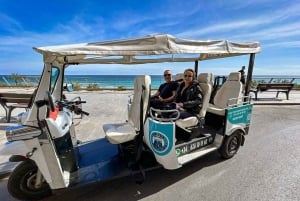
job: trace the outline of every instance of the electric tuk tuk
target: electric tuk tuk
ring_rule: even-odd
[[[39,199],[50,195],[53,191],[92,182],[106,180],[135,173],[144,176],[145,171],[160,167],[171,170],[179,168],[187,163],[213,151],[218,150],[223,158],[232,158],[244,142],[249,130],[252,108],[248,95],[255,56],[261,50],[259,42],[251,42],[241,43],[222,40],[210,40],[206,41],[182,39],[166,34],[158,34],[137,38],[111,41],[33,48],[43,55],[44,69],[35,95],[33,104],[21,125],[8,127],[6,133],[8,143],[0,147],[0,154],[11,155],[10,161],[21,162],[10,175],[8,182],[8,189],[11,195],[19,199]],[[79,143],[76,137],[72,115],[77,114],[89,114],[81,109],[81,104],[86,102],[78,98],[71,100],[64,99],[63,94],[65,69],[73,65],[92,64],[114,64],[135,65],[147,63],[160,63],[163,62],[194,62],[198,81],[203,93],[203,106],[198,116],[183,119],[173,118],[157,115],[166,112],[176,113],[177,109],[169,110],[160,110],[149,107],[149,99],[151,91],[151,78],[148,74],[135,77],[133,97],[129,104],[128,119],[122,123],[113,123],[104,125],[105,138]],[[223,58],[241,55],[250,55],[247,82],[243,87],[240,82],[240,76],[238,72],[231,73],[223,84],[217,91],[213,92],[213,73],[198,73],[198,61]],[[189,136],[183,140],[175,139],[178,134]],[[72,86],[68,85],[67,89],[71,90]]]

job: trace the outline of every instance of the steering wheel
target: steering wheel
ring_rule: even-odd
[[[51,111],[52,112],[56,111],[55,110],[55,104],[52,96],[50,92],[48,90],[45,95],[45,98],[44,98],[46,102],[46,103],[49,107],[49,108]]]

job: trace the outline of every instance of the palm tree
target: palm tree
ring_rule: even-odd
[[[13,81],[14,81],[16,86],[20,85],[19,84],[19,81],[22,80],[22,76],[21,76],[16,73],[12,73],[11,76],[10,76]]]

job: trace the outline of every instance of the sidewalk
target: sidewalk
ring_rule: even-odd
[[[102,92],[87,93],[77,92],[72,92],[72,96],[81,96],[85,100],[87,100],[87,104],[83,105],[85,110],[91,113],[90,117],[86,117],[81,121],[79,130],[83,128],[89,127],[92,134],[89,136],[85,135],[81,136],[82,140],[88,140],[84,138],[89,138],[90,141],[94,137],[99,137],[101,128],[102,128],[101,123],[112,122],[117,122],[121,119],[126,116],[126,111],[123,111],[126,107],[129,92],[114,92],[110,93]],[[251,99],[251,101],[255,106],[264,105],[300,105],[300,91],[291,90],[289,97],[290,96],[289,100],[286,100],[285,94],[281,93],[278,98],[275,98],[276,92],[272,92],[258,93],[258,100]],[[0,109],[0,146],[6,143],[5,127],[10,126],[17,125],[14,116],[11,123],[6,123],[5,118],[5,113],[4,109]],[[17,164],[8,162],[9,156],[0,155],[0,179],[9,174]],[[104,104],[108,107],[102,108],[103,112],[97,113],[95,111],[99,109],[99,105]],[[14,110],[13,115],[15,115],[21,112],[24,112],[24,108],[23,110],[18,108]],[[117,105],[123,108],[112,108],[112,105]],[[105,117],[105,121],[101,121],[99,120]],[[255,95],[249,94],[253,97]],[[118,98],[118,103],[116,104],[117,100]]]

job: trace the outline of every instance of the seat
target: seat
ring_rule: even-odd
[[[228,106],[232,105],[237,104],[240,99],[242,95],[242,91],[243,87],[241,82],[240,81],[241,74],[238,72],[233,72],[231,73],[230,73],[227,79],[217,92],[214,98],[213,104],[209,104],[208,108],[207,109],[208,112],[222,116],[226,115],[225,114],[225,110]]]
[[[137,76],[135,80],[134,89],[134,93],[132,103],[129,111],[128,120],[126,123],[108,124],[103,125],[103,129],[105,133],[107,139],[110,143],[114,144],[118,144],[130,141],[134,139],[138,135],[141,128],[143,128],[140,123],[144,123],[147,115],[149,101],[150,93],[151,78],[147,74],[142,76]],[[143,121],[141,121],[141,114],[143,118]],[[142,105],[142,111],[140,110]]]
[[[180,85],[182,82],[183,84],[184,78],[184,73],[177,73],[175,76],[175,78],[174,83],[175,81],[178,85],[178,89]]]
[[[203,125],[207,109],[209,105],[209,102],[212,90],[212,81],[213,77],[212,73],[202,73],[197,77],[203,96],[203,98],[202,107],[200,111],[198,117],[200,118],[194,117],[190,117],[183,119],[179,119],[175,121],[176,125],[185,130],[188,131],[186,128],[190,127],[195,126],[199,123],[199,119],[201,121],[200,124]]]
[[[175,81],[180,81],[178,82],[183,81],[184,77],[184,73],[177,73],[175,76]]]
[[[199,114],[200,117],[205,117],[207,109],[209,105],[209,102],[212,91],[213,81],[214,77],[213,77],[212,73],[200,73],[198,77],[199,84],[203,94],[203,100],[202,107]]]

